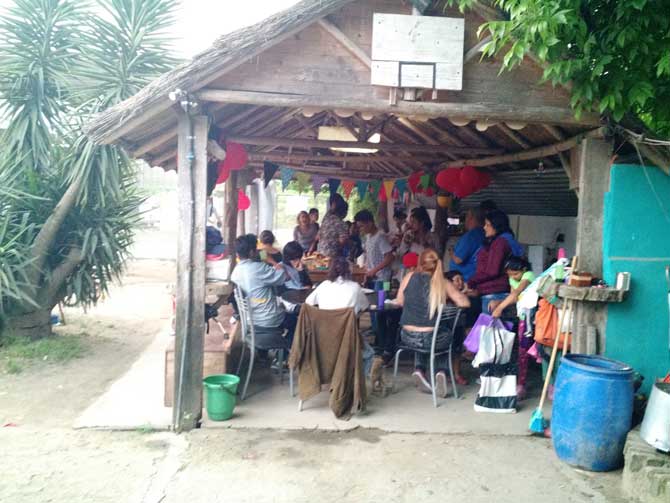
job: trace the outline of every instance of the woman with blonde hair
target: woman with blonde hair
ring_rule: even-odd
[[[409,273],[404,277],[399,289],[397,301],[403,308],[401,319],[401,339],[404,345],[419,350],[430,351],[433,331],[439,306],[450,300],[459,307],[466,308],[470,305],[468,297],[457,289],[451,282],[444,279],[441,259],[434,249],[426,249],[421,253],[417,271]],[[426,372],[429,367],[429,354],[415,352],[415,369],[413,376],[417,389],[431,393],[430,379],[426,377]],[[448,354],[436,356],[435,362],[437,395],[446,398],[447,386],[446,371],[448,367]],[[446,350],[451,342],[446,334],[437,334],[436,351]]]

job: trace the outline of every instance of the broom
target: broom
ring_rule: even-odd
[[[543,434],[548,425],[548,421],[544,418],[542,410],[547,393],[556,358],[560,336],[568,305],[570,305],[570,311],[572,311],[572,302],[567,300],[563,304],[558,324],[549,364],[542,391],[540,403],[531,416],[528,429],[533,433]],[[574,257],[572,263],[572,272],[576,267],[576,257]]]

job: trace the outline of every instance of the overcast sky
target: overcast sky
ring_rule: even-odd
[[[208,48],[217,37],[234,30],[254,23],[294,4],[299,0],[181,0],[176,16],[177,20],[174,28],[175,46],[179,56],[189,58],[199,52]],[[0,8],[10,6],[14,0],[0,0]]]
[[[299,0],[182,0],[177,15],[177,24],[175,28],[176,48],[182,57],[191,57],[197,53],[209,47],[216,38],[226,33],[257,22],[274,13],[295,4]]]

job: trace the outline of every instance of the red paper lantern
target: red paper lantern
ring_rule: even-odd
[[[436,183],[440,188],[444,190],[452,193],[456,191],[460,185],[461,175],[461,170],[457,168],[449,168],[441,171],[437,174],[436,179]]]
[[[414,172],[409,176],[408,180],[408,184],[411,192],[416,194],[419,190],[419,185],[421,180],[422,172]]]
[[[226,166],[225,161],[222,161],[218,163],[218,175],[216,183],[217,185],[223,183],[229,178],[230,174],[230,170],[231,169]]]
[[[238,211],[243,211],[249,209],[251,205],[251,201],[242,188],[238,188]]]
[[[479,183],[477,187],[477,191],[481,190],[488,187],[490,184],[492,180],[491,176],[488,173],[479,171]]]
[[[226,142],[226,157],[224,163],[229,170],[240,170],[245,166],[248,160],[248,155],[243,145],[232,142]]]

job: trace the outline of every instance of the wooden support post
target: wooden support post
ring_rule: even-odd
[[[237,171],[231,171],[229,178],[225,183],[225,198],[226,204],[223,216],[224,224],[224,241],[227,247],[231,248],[234,247],[235,240],[238,235],[237,228],[237,207],[238,203],[237,190]],[[234,266],[235,261],[233,260],[230,267]]]
[[[179,230],[177,272],[176,329],[175,350],[173,426],[176,432],[187,431],[197,427],[202,415],[202,376],[205,324],[203,312],[205,299],[205,250],[207,143],[208,121],[206,116],[190,117],[184,113],[179,119],[178,130],[178,160]]]
[[[612,146],[608,141],[599,139],[585,139],[577,148],[576,158],[579,162],[579,208],[577,228],[577,245],[576,252],[579,259],[578,269],[589,272],[598,277],[602,277],[603,255],[603,228],[604,196],[609,189]],[[602,353],[604,349],[607,314],[607,304],[598,302],[577,302],[573,322],[573,352],[582,352],[593,351],[594,328],[597,334],[597,351]]]

